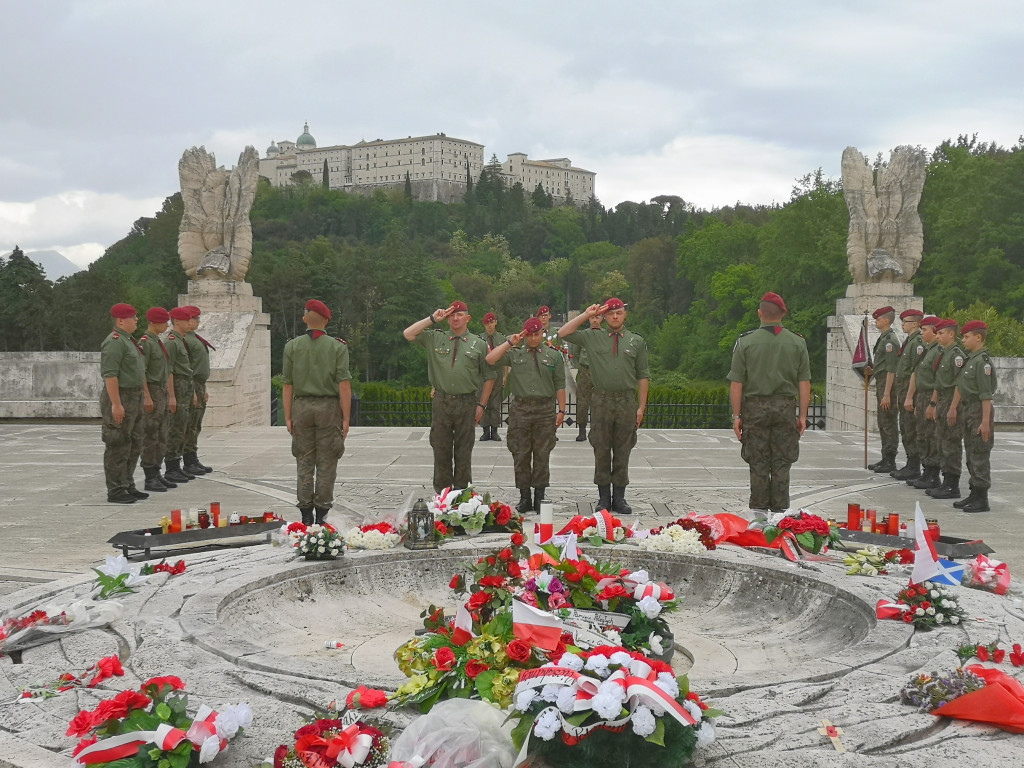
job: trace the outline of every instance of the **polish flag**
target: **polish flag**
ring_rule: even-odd
[[[942,569],[937,552],[931,539],[926,535],[927,525],[919,502],[916,502],[915,517],[915,557],[914,566],[910,580],[911,585],[919,584],[940,574]]]
[[[532,645],[543,650],[550,651],[554,650],[557,645],[562,633],[563,627],[561,620],[549,613],[517,600],[512,602],[513,612],[513,633],[515,637],[527,641]]]
[[[580,557],[577,546],[577,542],[578,538],[576,533],[572,531],[567,537],[560,556],[560,560],[566,560],[579,561]]]
[[[452,641],[456,646],[462,646],[467,644],[474,636],[472,629],[472,617],[469,611],[463,603],[456,613],[453,626]]]

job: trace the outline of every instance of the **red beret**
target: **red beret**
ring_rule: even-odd
[[[888,313],[895,313],[895,309],[890,306],[887,306],[876,309],[872,314],[872,318],[876,319]]]
[[[331,310],[321,301],[314,299],[309,299],[305,305],[305,310],[315,312],[323,317],[327,320],[330,320],[332,316]]]
[[[457,300],[453,301],[450,307],[452,309],[456,312],[462,311],[463,312],[469,312],[468,307],[463,301]]]
[[[190,319],[198,318],[201,314],[201,310],[197,306],[189,305],[183,308],[189,311]]]
[[[543,327],[539,319],[533,317],[526,320],[523,327],[523,333],[530,334],[536,333],[542,331]]]
[[[916,309],[908,309],[899,314],[901,320],[909,319],[913,321],[919,322],[918,318],[923,317],[923,311]]]
[[[489,312],[484,315],[483,320],[484,323],[488,323],[491,322],[496,321],[496,316],[493,312]]]
[[[175,307],[170,310],[169,314],[171,319],[176,320],[189,320],[192,316],[190,310],[186,307]]]
[[[117,319],[127,319],[137,315],[137,311],[132,305],[124,303],[119,303],[112,306],[110,310],[111,316]]]
[[[959,325],[956,320],[949,318],[944,319],[940,319],[935,325],[935,330],[940,330],[948,328],[955,328]]]
[[[544,305],[539,308],[536,314],[538,316],[546,314],[550,314],[550,306]]]
[[[926,325],[935,326],[939,321],[940,323],[940,318],[933,316],[925,316],[921,321],[921,325]]]
[[[161,307],[152,307],[146,314],[146,318],[148,322],[158,324],[169,322],[170,318],[168,311]]]
[[[962,328],[960,332],[965,333],[977,331],[987,331],[987,324],[982,321],[976,320],[968,321]]]
[[[618,298],[613,297],[608,299],[605,303],[606,306],[609,311],[613,310],[624,309],[625,305],[623,301]]]
[[[767,292],[760,301],[772,303],[779,307],[784,312],[789,312],[781,296],[774,292]]]

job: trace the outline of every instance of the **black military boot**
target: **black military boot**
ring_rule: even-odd
[[[192,455],[194,465],[202,469],[207,474],[213,471],[212,467],[204,464],[198,459],[198,455],[194,452]]]
[[[872,471],[883,474],[888,474],[896,469],[895,456],[887,455],[888,456],[883,456],[882,461],[874,465]]]
[[[913,483],[913,487],[924,490],[937,488],[942,484],[939,475],[939,467],[927,467],[921,478]]]
[[[180,459],[165,459],[166,470],[165,475],[169,480],[175,483],[186,483],[195,478],[182,472],[180,464]]]
[[[613,493],[611,511],[619,515],[626,515],[631,513],[632,509],[626,502],[624,498],[626,487],[615,485],[613,488]]]
[[[494,441],[501,442],[501,438],[499,436],[497,431],[497,427],[491,427],[491,440]]]
[[[127,491],[119,491],[106,494],[108,503],[123,504],[131,504],[136,502],[136,498]]]
[[[578,442],[583,442],[587,440],[587,430],[585,424],[580,424],[578,428],[579,430],[579,435],[574,439]]]
[[[603,485],[598,486],[599,496],[597,504],[597,510],[610,510],[612,504],[611,489],[611,485]]]
[[[145,475],[145,479],[144,490],[151,492],[166,492],[167,489],[159,478],[159,466],[143,466],[143,470]]]
[[[314,507],[315,513],[315,520],[316,524],[323,525],[330,510],[330,507]]]
[[[541,504],[544,500],[545,492],[545,487],[534,488],[533,507],[535,511],[539,512],[541,508]]]
[[[314,521],[314,508],[311,506],[298,506],[301,516],[301,522],[306,525],[311,525]]]
[[[974,491],[975,500],[962,508],[965,513],[977,513],[990,511],[988,500],[987,488]]]
[[[534,511],[540,511],[534,509],[531,497],[531,492],[529,487],[524,488],[520,488],[520,499],[515,508],[518,513],[523,514]]]
[[[961,494],[959,487],[959,482],[960,474],[945,473],[944,477],[943,484],[937,488],[931,489],[925,492],[931,497],[937,499],[951,499],[960,498]]]
[[[490,432],[491,428],[486,426],[482,427],[482,434],[479,440],[480,442],[489,441],[490,439]]]
[[[875,471],[876,467],[880,465],[885,461],[885,457],[882,457],[876,462],[867,465],[866,468],[871,471]]]
[[[149,498],[149,494],[139,490],[132,484],[127,488],[127,493],[137,500],[143,500]]]
[[[211,470],[198,462],[197,454],[194,452],[183,453],[183,469],[186,474],[190,474],[194,476],[204,475]]]
[[[920,477],[921,473],[920,461],[918,457],[908,457],[907,463],[904,467],[892,473],[892,477],[897,480],[906,481]]]
[[[160,474],[160,467],[158,464],[156,478],[163,484],[165,488],[170,489],[176,488],[177,484],[168,479],[165,474]]]
[[[969,483],[969,495],[965,498],[963,498],[958,501],[954,502],[952,506],[955,508],[961,509],[974,502],[977,496],[977,493],[972,484]]]

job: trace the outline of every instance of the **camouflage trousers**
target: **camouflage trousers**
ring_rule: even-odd
[[[799,457],[799,432],[797,418],[797,401],[793,398],[784,396],[744,397],[741,411],[742,421],[741,456],[749,466],[751,491],[749,503],[750,509],[773,510],[784,510],[790,507],[790,467]]]
[[[502,403],[504,396],[503,386],[501,382],[501,372],[496,379],[485,410],[480,422],[480,426],[497,428],[502,425],[501,417],[502,413]],[[477,395],[482,396],[482,391]]]
[[[550,484],[549,457],[556,444],[556,407],[554,398],[538,398],[513,399],[510,405],[507,445],[513,457],[516,488],[547,488]]]
[[[576,421],[579,427],[586,427],[588,423],[593,389],[592,379],[589,367],[585,366],[578,369],[576,377],[577,398]]]
[[[988,490],[991,486],[990,455],[994,442],[994,435],[990,434],[989,440],[984,440],[979,433],[983,415],[983,406],[981,401],[966,402],[962,401],[959,407],[959,413],[964,426],[963,441],[967,467],[970,477],[970,487],[975,490]]]
[[[947,421],[947,415],[952,401],[953,389],[947,394],[940,394],[936,410],[936,426],[937,448],[939,456],[939,465],[942,472],[947,474],[960,475],[962,470],[963,413],[958,409],[957,420],[955,424],[950,426]]]
[[[193,378],[193,384],[195,399],[192,403],[192,407],[186,432],[183,447],[183,453],[193,453],[197,452],[198,439],[201,432],[206,409],[206,382]]]
[[[143,467],[151,467],[160,465],[164,457],[167,440],[170,413],[168,409],[168,392],[166,384],[155,384],[149,381],[148,386],[151,398],[154,406],[153,411],[142,413],[143,433],[141,455],[141,462]]]
[[[474,445],[475,410],[478,402],[476,393],[450,395],[437,390],[432,401],[430,441],[434,456],[433,483],[435,492],[439,493],[447,487],[466,488],[472,481],[472,452]]]
[[[923,467],[937,469],[940,464],[940,460],[938,448],[937,427],[936,421],[926,419],[926,414],[932,392],[916,392],[914,400],[914,414],[916,422],[917,438],[917,452]]]
[[[890,399],[891,403],[889,410],[883,410],[881,404],[884,394],[887,374],[881,374],[875,383],[876,403],[876,416],[881,442],[881,452],[883,457],[895,457],[898,451],[899,445],[898,406],[895,381],[892,388]]]
[[[637,403],[634,391],[610,392],[594,389],[591,398],[591,405],[589,441],[593,448],[595,456],[594,484],[598,486],[616,485],[624,487],[629,484],[628,469],[630,453],[637,440]]]
[[[918,451],[917,424],[914,412],[907,411],[904,404],[909,392],[909,379],[905,381],[894,381],[895,398],[893,402],[893,407],[898,409],[898,424],[903,447],[908,459],[921,457]]]
[[[297,460],[297,499],[299,508],[314,506],[328,509],[332,506],[338,463],[344,452],[343,416],[338,396],[294,398],[291,411],[292,421],[292,454]]]
[[[120,388],[120,398],[124,411],[124,418],[120,424],[115,423],[112,412],[112,402],[104,386],[101,392],[100,400],[102,424],[101,429],[102,440],[105,446],[103,459],[105,479],[108,494],[123,492],[135,487],[133,476],[141,452],[142,436],[143,392],[141,388]]]
[[[184,451],[186,434],[191,418],[193,391],[193,382],[191,378],[174,375],[174,389],[176,401],[176,411],[169,414],[168,432],[164,458],[168,460],[176,460],[181,458]]]

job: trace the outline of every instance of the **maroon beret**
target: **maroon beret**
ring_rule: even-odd
[[[772,303],[779,307],[784,312],[789,312],[781,296],[774,292],[767,292],[761,299],[762,302],[767,302]]]
[[[942,319],[934,316],[925,316],[921,321],[921,325],[926,325],[935,326]]]
[[[201,314],[201,310],[197,306],[193,305],[188,305],[184,307],[189,313],[190,319],[198,318]]]
[[[960,332],[965,333],[977,331],[987,331],[987,324],[982,321],[976,320],[968,321],[962,328]]]
[[[621,299],[614,297],[608,299],[605,303],[608,311],[622,309],[626,306]]]
[[[543,327],[539,319],[533,317],[526,320],[523,327],[523,333],[532,334],[542,331]]]
[[[168,311],[161,307],[152,307],[146,314],[147,322],[159,324],[169,322],[170,318]]]
[[[332,316],[331,310],[321,301],[314,299],[309,299],[305,305],[305,310],[315,312],[323,317],[327,320],[330,320]]]
[[[948,328],[957,328],[958,324],[956,320],[949,318],[941,319],[935,325],[935,329],[940,330]]]
[[[110,310],[110,315],[117,319],[126,319],[134,317],[137,315],[137,311],[132,305],[124,303],[119,303],[112,306]]]
[[[453,301],[450,307],[455,313],[460,311],[465,312],[469,312],[468,307],[463,301],[457,300]]]
[[[169,314],[171,319],[176,320],[187,320],[191,319],[192,315],[190,311],[187,307],[175,307],[170,310]]]
[[[496,316],[493,312],[489,312],[484,315],[483,319],[483,323],[487,323],[496,321]]]
[[[546,314],[550,314],[550,306],[544,305],[539,308],[536,314],[538,316]]]
[[[872,318],[876,319],[888,313],[895,313],[895,309],[890,306],[887,306],[876,309],[872,314]]]
[[[901,312],[899,316],[901,320],[907,320],[907,319],[917,322],[920,322],[916,319],[924,316],[923,310],[914,309],[908,309],[902,312]]]

